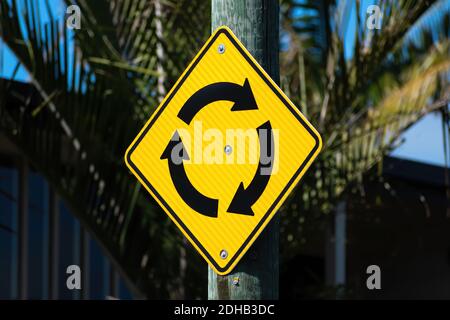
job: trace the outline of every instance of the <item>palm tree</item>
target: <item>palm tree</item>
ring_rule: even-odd
[[[179,272],[178,249],[181,238],[153,201],[146,194],[124,166],[123,157],[126,147],[154,109],[166,89],[170,88],[189,60],[207,38],[209,31],[209,3],[202,1],[101,1],[66,1],[80,6],[82,14],[81,29],[70,32],[65,26],[64,17],[53,17],[49,2],[46,1],[50,23],[41,24],[41,12],[34,1],[2,1],[0,5],[1,36],[4,42],[13,52],[29,73],[35,92],[24,92],[21,83],[1,81],[1,131],[21,149],[33,165],[43,173],[74,214],[101,244],[115,265],[136,291],[148,297],[167,298],[176,286]],[[6,97],[21,95],[21,110],[10,110]],[[196,28],[191,28],[192,19],[203,22]]]
[[[290,45],[282,54],[282,67],[281,72],[283,89],[302,107],[302,111],[318,126],[324,140],[324,146],[319,159],[308,172],[297,191],[281,210],[285,214],[282,219],[281,240],[287,256],[293,255],[301,249],[305,237],[292,237],[304,233],[305,229],[316,228],[321,217],[333,214],[337,204],[355,193],[363,194],[363,178],[378,177],[377,170],[371,170],[376,164],[381,165],[383,157],[401,143],[401,134],[430,112],[447,112],[450,95],[449,81],[450,59],[449,53],[450,5],[445,1],[391,1],[381,2],[382,24],[380,29],[369,29],[361,14],[360,1],[338,1],[283,1],[283,29]],[[356,7],[355,25],[353,29],[349,22],[352,4]],[[443,117],[444,124],[448,130],[448,117]]]
[[[125,149],[209,34],[210,20],[210,2],[203,0],[111,0],[66,0],[67,5],[78,4],[82,13],[81,29],[70,32],[65,28],[62,17],[53,17],[49,9],[50,23],[41,24],[41,14],[33,1],[13,0],[0,3],[0,35],[19,60],[19,64],[28,70],[34,91],[24,92],[22,84],[12,81],[0,81],[0,127],[2,132],[22,150],[32,164],[41,171],[70,207],[73,213],[99,242],[126,279],[143,297],[173,297],[185,272],[184,261],[179,260],[182,238],[158,207],[129,173],[122,160]],[[384,19],[381,30],[368,31],[358,15],[353,52],[349,59],[344,53],[346,19],[344,15],[347,1],[282,1],[282,29],[286,39],[286,49],[281,55],[282,87],[319,129],[324,139],[324,148],[318,160],[282,210],[282,238],[291,255],[302,245],[288,236],[299,234],[305,217],[332,213],[337,202],[360,184],[363,176],[393,148],[402,132],[427,113],[441,109],[448,103],[448,72],[450,63],[448,55],[448,14],[442,14],[443,0],[431,6],[424,2],[398,1],[382,5]],[[206,270],[201,263],[195,264],[193,280],[206,276]],[[19,96],[20,110],[11,109],[7,99]],[[431,21],[434,28],[426,26]]]

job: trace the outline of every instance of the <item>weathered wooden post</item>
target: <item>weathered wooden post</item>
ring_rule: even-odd
[[[231,29],[272,78],[275,82],[279,83],[279,5],[278,0],[212,0],[212,31],[224,24]],[[219,276],[209,268],[208,273],[208,299],[278,299],[279,267],[279,226],[278,219],[276,215],[271,222],[256,241],[231,274],[224,276]]]

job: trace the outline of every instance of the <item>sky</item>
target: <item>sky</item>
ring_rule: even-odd
[[[39,6],[40,17],[43,24],[50,22],[50,17],[48,13],[48,9],[50,9],[51,13],[54,17],[63,17],[65,12],[65,6],[62,0],[48,0],[49,8],[47,8],[45,0],[37,0],[36,2]],[[1,66],[0,67],[0,77],[11,78],[16,68],[17,60],[12,52],[3,43],[0,37],[0,47],[3,51],[3,55],[0,59]],[[18,81],[22,81],[26,82],[29,81],[29,76],[24,68],[20,66],[15,75],[14,79]],[[20,2],[19,0],[18,4],[19,4],[18,10],[21,11]],[[6,1],[11,4],[11,0]]]
[[[404,143],[390,154],[396,157],[418,161],[441,166],[445,164],[443,144],[443,137],[442,124],[440,115],[435,114],[431,114],[426,116],[413,126],[403,135]],[[3,56],[0,60],[0,77],[11,78],[17,64],[17,60],[11,51],[7,48],[3,52]],[[348,17],[349,21],[345,44],[345,54],[346,58],[351,58],[353,50],[356,16],[356,9],[352,4],[350,14]],[[65,10],[64,3],[60,0],[49,0],[50,8],[54,17],[63,17]],[[38,1],[41,18],[44,23],[50,20],[44,0]],[[27,82],[30,79],[23,67],[19,67],[14,80]],[[360,16],[363,22],[366,17],[366,11],[368,6],[377,2],[372,0],[362,0]],[[4,46],[0,38],[0,47]]]

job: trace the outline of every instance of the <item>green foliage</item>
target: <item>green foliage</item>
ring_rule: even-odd
[[[123,161],[125,150],[158,104],[161,95],[170,88],[209,33],[209,5],[203,1],[160,1],[157,13],[155,1],[77,1],[82,13],[81,30],[74,30],[74,45],[70,46],[69,33],[63,22],[54,18],[48,25],[40,24],[40,13],[34,1],[1,1],[0,19],[2,39],[14,53],[30,74],[35,92],[25,92],[21,83],[1,81],[0,129],[26,154],[34,166],[44,174],[83,224],[100,243],[136,292],[151,298],[169,298],[179,277],[179,252],[181,237],[157,205],[128,171]],[[194,17],[206,23],[193,32],[186,32]],[[20,104],[20,110],[11,109],[12,103]],[[5,101],[6,97],[20,97],[14,101]],[[202,288],[195,287],[193,294],[198,295]],[[154,90],[159,84],[160,92]]]
[[[450,95],[448,84],[450,65],[448,32],[449,6],[445,1],[430,2],[396,1],[379,4],[383,13],[382,29],[369,30],[358,14],[352,54],[345,59],[344,46],[350,44],[346,37],[350,37],[348,25],[350,1],[303,1],[284,1],[283,11],[284,21],[283,26],[290,39],[290,45],[282,55],[281,75],[283,88],[296,103],[302,105],[302,109],[319,129],[324,141],[324,147],[318,159],[306,175],[296,192],[282,209],[282,247],[287,256],[295,254],[307,240],[304,235],[316,233],[323,215],[332,213],[336,202],[355,192],[363,194],[363,176],[378,172],[371,169],[400,142],[399,138],[404,131],[426,114],[445,107],[448,103]],[[300,14],[300,18],[311,17],[298,22],[297,14],[306,8],[305,14]],[[358,0],[355,11],[360,12]]]

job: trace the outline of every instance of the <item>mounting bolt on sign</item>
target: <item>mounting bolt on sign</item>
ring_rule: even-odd
[[[225,51],[225,46],[223,44],[219,44],[218,48],[218,52],[221,54],[223,54]]]
[[[217,274],[224,275],[230,273],[272,218],[321,150],[321,139],[319,134],[246,49],[229,28],[221,27],[213,33],[161,103],[129,147],[124,158],[128,167]]]
[[[227,251],[223,249],[222,251],[221,249],[220,256],[222,259],[226,259],[228,257],[228,253]]]

